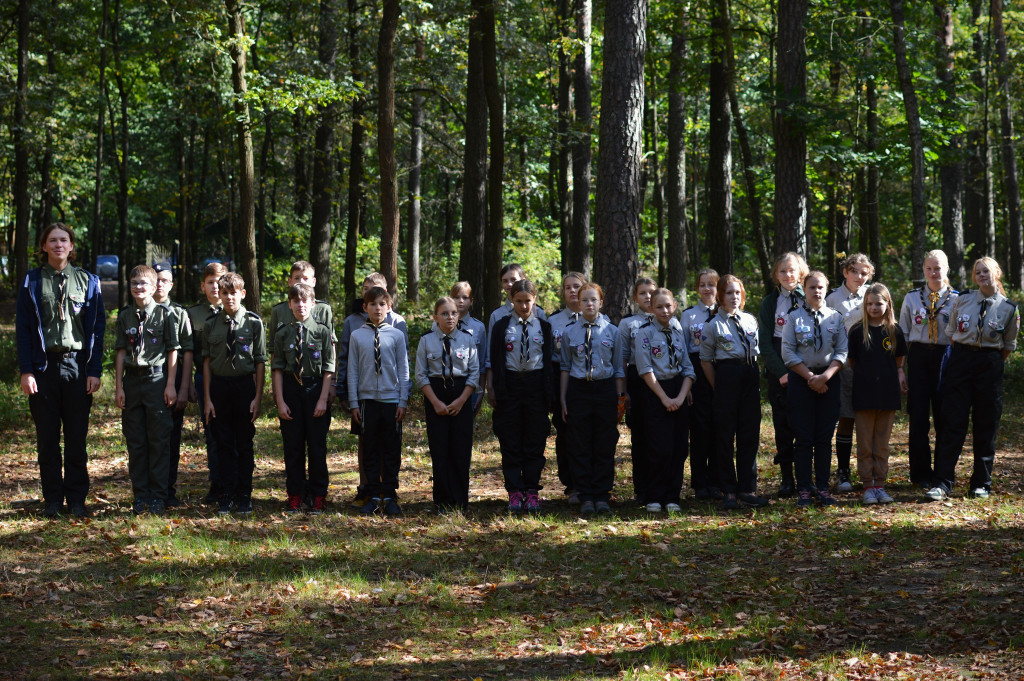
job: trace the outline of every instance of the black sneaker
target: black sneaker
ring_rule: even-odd
[[[132,513],[135,515],[140,515],[147,512],[149,509],[149,504],[146,500],[138,498],[134,500],[132,507]]]
[[[738,499],[742,504],[753,507],[764,507],[770,504],[767,498],[750,493],[742,493],[738,495]]]
[[[724,497],[722,490],[718,487],[713,486],[706,489],[711,499],[716,500],[722,500]]]
[[[596,513],[596,508],[594,502],[589,500],[581,501],[580,508],[580,513],[583,515],[588,515]]]
[[[221,503],[221,488],[219,484],[212,484],[207,494],[203,499],[203,503],[207,505],[216,505]]]
[[[173,495],[165,501],[165,507],[168,509],[178,508],[184,506],[184,502],[175,495]]]
[[[391,498],[385,498],[383,501],[383,511],[385,515],[392,516],[398,516],[402,514],[401,508],[395,499]]]
[[[836,478],[837,484],[836,488],[837,492],[844,493],[852,492],[853,490],[850,475],[850,471],[846,469],[838,469],[836,473]]]
[[[371,498],[358,508],[358,512],[363,515],[372,515],[377,511],[380,504],[380,498],[375,497]]]
[[[837,504],[837,500],[832,496],[828,489],[822,489],[817,491],[817,495],[822,506],[832,506]]]
[[[712,498],[710,493],[708,489],[703,487],[695,489],[695,499],[703,501],[705,500],[709,500]]]
[[[219,506],[217,512],[218,515],[225,516],[230,514],[234,506],[234,502],[228,499],[223,499],[219,501]]]
[[[725,496],[720,505],[721,510],[734,510],[739,508],[739,504],[737,498],[734,496]]]
[[[803,508],[810,507],[813,503],[810,491],[802,490],[800,492],[799,490],[796,504],[798,508]]]
[[[149,512],[155,515],[162,515],[166,512],[167,508],[165,501],[161,499],[155,499],[149,503]]]
[[[46,503],[42,513],[43,517],[50,518],[56,518],[60,516],[63,510],[63,501],[51,501]]]
[[[247,498],[236,500],[233,507],[232,512],[236,514],[251,514],[253,511],[253,504],[251,498]]]
[[[91,515],[84,502],[83,502],[69,502],[69,508],[71,515],[77,518],[87,518]]]
[[[780,498],[786,498],[793,497],[796,493],[795,483],[793,478],[791,475],[783,474],[779,489],[777,495]]]
[[[601,514],[610,514],[612,511],[610,504],[606,501],[596,501],[595,504],[595,509],[596,513]]]

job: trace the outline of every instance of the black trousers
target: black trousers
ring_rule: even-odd
[[[933,482],[934,474],[932,451],[929,439],[930,416],[934,418],[935,442],[939,441],[943,431],[943,421],[940,417],[942,400],[939,383],[941,363],[948,346],[923,343],[911,343],[908,350],[907,365],[907,375],[908,387],[907,408],[909,420],[909,442],[908,455],[911,481],[916,484]]]
[[[974,465],[969,487],[991,489],[991,476],[995,454],[995,442],[1002,410],[1002,388],[1004,365],[1001,349],[972,351],[970,347],[954,344],[942,381],[943,398],[941,406],[942,436],[936,443],[935,470],[936,483],[948,492],[952,490],[955,479],[955,470],[966,438],[969,417],[973,424]]]
[[[205,400],[205,390],[202,372],[195,372],[194,377],[198,404],[202,422],[206,447],[210,486],[217,492],[220,488],[220,459],[218,453],[218,444],[213,432],[212,423],[207,423],[203,417]]]
[[[679,503],[683,483],[685,463],[688,452],[688,428],[689,408],[685,403],[676,411],[668,412],[654,392],[647,388],[644,393],[644,422],[648,442],[644,496],[645,502]],[[670,398],[677,396],[685,379],[681,374],[673,378],[658,383]]]
[[[643,492],[646,483],[645,478],[646,472],[644,467],[647,461],[647,436],[643,421],[644,408],[643,403],[643,395],[648,389],[640,378],[635,365],[629,365],[626,372],[627,392],[630,398],[631,407],[625,416],[626,425],[630,428],[631,452],[631,463],[634,495],[637,500],[643,501]]]
[[[457,415],[438,415],[428,401],[425,405],[425,416],[428,442],[432,465],[433,484],[432,489],[433,501],[438,507],[464,510],[468,507],[469,487],[469,476],[472,452],[474,414],[470,398]],[[465,389],[466,378],[455,378],[452,387],[446,388],[441,377],[430,377],[430,385],[436,396],[445,404],[449,404],[458,398]]]
[[[541,489],[540,478],[546,461],[544,454],[547,438],[550,433],[550,425],[545,397],[543,372],[539,370],[525,373],[506,372],[505,395],[497,396],[493,417],[493,430],[499,441],[506,491],[511,492]]]
[[[816,393],[807,385],[807,381],[796,373],[789,371],[788,398],[791,411],[791,423],[796,436],[794,458],[797,489],[801,491],[828,490],[832,455],[832,442],[839,416],[841,392],[841,381],[838,371],[827,384],[828,390],[823,394]],[[825,369],[811,368],[812,373],[821,374]]]
[[[170,458],[169,442],[172,425],[172,410],[165,405],[164,396],[166,377],[157,367],[156,373],[136,370],[126,366],[123,381],[126,405],[122,412],[122,428],[128,455],[128,467],[135,499],[148,502],[167,499]]]
[[[314,413],[322,391],[322,380],[309,378],[300,383],[289,373],[281,376],[283,398],[291,413],[292,420],[280,420],[286,476],[286,488],[288,496],[326,497],[329,481],[327,461],[327,437],[331,420],[330,407],[323,415],[316,417]]]
[[[772,417],[774,426],[776,446],[775,464],[792,464],[794,460],[795,434],[790,421],[791,408],[789,404],[787,387],[779,384],[779,377],[774,376],[770,373],[766,373],[768,385],[768,396],[772,411]],[[781,338],[773,338],[773,347],[781,357]]]
[[[176,487],[180,457],[180,450],[184,417],[184,409],[179,410],[171,408],[171,428],[169,436],[169,469],[167,491],[167,498],[170,499],[176,496]],[[175,386],[180,385],[183,371],[183,366],[179,364],[177,368],[177,375],[175,381]]]
[[[591,381],[570,377],[566,397],[568,416],[565,426],[572,469],[581,501],[610,501],[615,475],[615,450],[619,435],[617,425],[617,414],[618,402],[614,379]]]
[[[759,377],[756,365],[726,360],[715,363],[715,388],[712,402],[716,437],[716,451],[723,491],[727,493],[755,493],[757,480],[756,462],[761,418]]]
[[[713,391],[702,369],[699,354],[695,353],[690,355],[696,376],[692,389],[693,403],[689,408],[691,487],[694,489],[721,488],[716,454],[715,437],[712,419],[712,405]]]
[[[562,418],[560,403],[551,410],[551,421],[555,431],[555,447],[557,475],[560,482],[567,492],[571,490],[579,491],[578,485],[574,479],[574,467],[571,461],[568,442],[569,438],[566,432],[566,425]],[[561,368],[559,363],[555,363],[553,367],[553,375],[558,378],[561,374]]]
[[[86,373],[75,357],[65,358],[58,353],[48,353],[47,370],[34,374],[39,392],[29,396],[30,411],[36,427],[38,461],[43,497],[46,502],[84,503],[89,490],[89,480],[87,466],[86,440],[92,396],[86,393]],[[64,435],[64,448],[62,457],[61,444],[62,427]]]
[[[237,377],[225,377],[213,375],[211,379],[210,396],[216,415],[211,421],[210,426],[218,446],[221,493],[221,500],[243,501],[251,498],[253,473],[255,468],[253,443],[255,428],[249,409],[250,404],[256,398],[254,381],[252,375]]]
[[[367,478],[365,492],[369,497],[384,498],[397,498],[398,480],[401,463],[401,450],[402,424],[396,421],[397,403],[363,400],[360,404],[364,453],[364,470]]]

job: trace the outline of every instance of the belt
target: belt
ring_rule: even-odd
[[[954,342],[953,345],[955,349],[972,352],[1001,352],[1002,348],[992,347],[984,347]]]
[[[162,375],[164,369],[163,365],[157,366],[145,366],[139,367],[126,365],[124,368],[125,375],[140,377],[155,375]]]
[[[749,361],[738,358],[727,358],[725,359],[719,359],[714,361],[715,364],[757,367],[757,360]]]
[[[78,352],[80,351],[64,348],[56,348],[46,352],[47,356],[56,359],[68,359],[77,358]]]

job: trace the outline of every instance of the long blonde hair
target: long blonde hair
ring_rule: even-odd
[[[880,283],[870,284],[864,296],[864,303],[866,304],[868,296],[874,295],[879,297],[885,304],[886,308],[881,325],[889,342],[888,353],[895,355],[897,348],[897,327],[891,293],[885,285]],[[871,339],[866,308],[862,319],[853,326],[854,330],[859,324],[862,328],[861,330],[864,346],[868,350],[871,346]]]
[[[986,256],[977,259],[972,267],[972,279],[976,285],[977,283],[974,272],[975,272],[978,264],[984,263],[989,269],[993,278],[996,290],[1001,294],[1005,295],[1005,291],[1002,282],[1003,271],[997,262],[993,258]]]
[[[951,285],[948,277],[949,267],[949,263],[947,255],[940,249],[935,249],[925,253],[922,262],[922,271],[924,267],[924,263],[929,259],[935,259],[943,271],[942,281],[944,286],[948,287]]]

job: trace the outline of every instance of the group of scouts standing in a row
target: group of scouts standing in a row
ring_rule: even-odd
[[[270,349],[272,390],[282,428],[288,512],[323,512],[328,495],[327,436],[333,398],[346,403],[359,444],[359,485],[353,504],[363,513],[401,514],[398,497],[403,421],[413,383],[422,391],[433,472],[433,501],[440,512],[468,508],[473,422],[485,394],[491,406],[510,512],[538,512],[547,438],[554,423],[558,478],[582,514],[610,513],[619,420],[624,413],[631,432],[632,481],[636,500],[650,513],[679,512],[688,454],[696,498],[719,501],[723,509],[769,504],[757,491],[756,457],[761,423],[759,361],[767,377],[781,477],[778,497],[797,496],[797,506],[832,505],[832,442],[835,435],[836,492],[852,492],[851,453],[856,429],[858,474],[865,504],[893,502],[886,488],[891,429],[904,392],[908,394],[910,476],[930,500],[946,499],[972,418],[975,463],[968,490],[975,497],[989,496],[1005,358],[1015,348],[1020,314],[1004,294],[996,261],[982,257],[973,266],[975,290],[958,293],[949,286],[946,254],[933,250],[924,257],[925,285],[906,294],[898,319],[887,287],[868,283],[875,268],[862,253],[845,259],[842,284],[830,292],[828,278],[792,252],[778,258],[772,274],[778,286],[763,300],[758,318],[744,311],[746,292],[742,280],[704,268],[695,277],[698,302],[677,315],[675,295],[644,277],[632,291],[637,312],[614,326],[602,312],[603,290],[578,272],[564,276],[561,291],[564,307],[549,317],[536,305],[537,289],[517,263],[504,266],[500,277],[509,301],[492,312],[486,325],[470,316],[473,291],[461,281],[435,303],[432,330],[420,338],[411,374],[406,321],[394,309],[383,276],[371,273],[337,336],[331,306],[314,298],[315,271],[303,260],[291,267],[287,301],[273,307],[269,325],[242,304],[246,292],[241,277],[215,262],[203,271],[202,301],[187,310],[169,300],[173,282],[170,268],[138,266],[129,274],[132,303],[117,315],[114,402],[121,408],[135,513],[161,513],[181,502],[175,494],[183,415],[188,401],[201,405],[211,486],[205,500],[224,514],[252,512],[253,443]],[[19,291],[16,334],[22,386],[35,422],[45,516],[88,515],[86,437],[92,396],[100,387],[105,319],[98,277],[74,266],[74,231],[55,222],[40,235],[40,267],[28,273]],[[935,450],[930,447],[930,418],[934,420]]]

